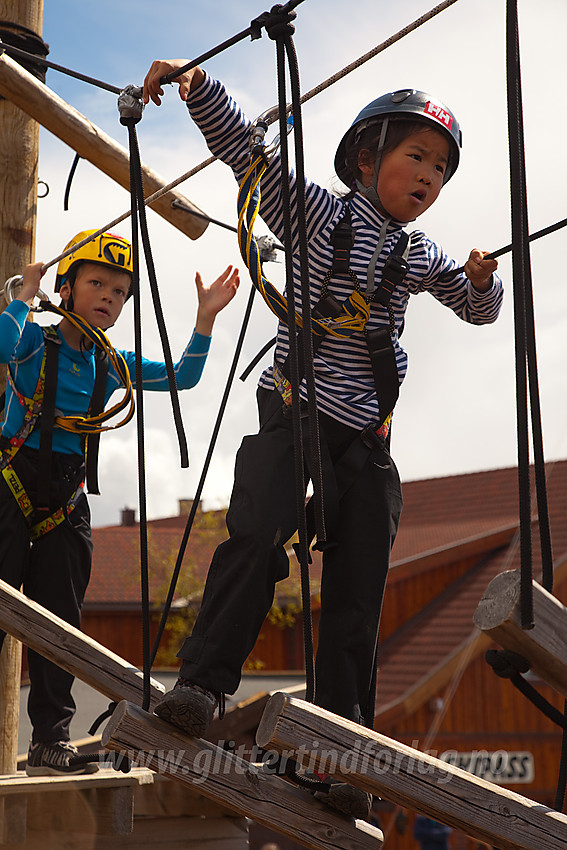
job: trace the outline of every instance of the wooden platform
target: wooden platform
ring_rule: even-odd
[[[198,792],[144,768],[135,768],[127,775],[103,768],[98,774],[72,777],[27,777],[22,773],[0,777],[0,845],[3,850],[123,850],[203,850],[207,847],[216,850],[248,850],[248,823],[245,819],[201,796]]]
[[[313,850],[376,850],[382,846],[383,836],[380,830],[363,821],[354,821],[317,802],[312,795],[265,769],[203,740],[186,736],[169,724],[131,704],[124,702],[118,706],[103,732],[102,742],[105,747],[128,755],[152,770],[191,786],[204,796],[262,824]]]
[[[81,828],[94,834],[127,836],[133,831],[134,789],[141,785],[153,784],[154,778],[152,771],[136,768],[126,775],[111,769],[101,769],[98,773],[73,777],[63,776],[28,777],[24,772],[0,776],[1,841],[3,845],[22,845],[27,841],[28,825],[43,821],[45,832],[59,824],[62,831],[73,832],[73,826],[80,824]]]
[[[502,850],[564,850],[567,845],[567,816],[501,787],[493,784],[385,736],[362,727],[315,706],[279,692],[271,698],[257,732],[257,745],[280,752],[293,753],[300,763],[329,773],[367,791],[399,805],[421,813]]]

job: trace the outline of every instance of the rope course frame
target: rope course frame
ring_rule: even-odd
[[[520,339],[518,344],[517,361],[520,371],[520,385],[524,380],[521,362],[524,358],[528,372],[527,380],[531,381],[531,393],[530,397],[532,417],[537,421],[532,421],[532,426],[541,433],[541,424],[538,425],[538,411],[537,366],[535,362],[535,340],[529,339],[530,327],[525,324],[531,320],[521,313],[527,304],[529,310],[530,292],[526,290],[526,284],[525,280],[518,287],[518,300],[525,302],[518,305],[518,324]],[[428,13],[422,16],[369,52],[305,94],[301,96],[299,103],[303,104],[372,58],[441,12],[453,5],[458,0],[445,0]],[[527,229],[527,207],[524,211],[524,220],[513,234],[517,238],[516,241],[490,254],[491,257],[498,257],[511,251],[516,265],[529,263],[529,242],[533,241],[549,234],[567,225],[567,218],[530,235]],[[171,189],[193,176],[216,161],[216,157],[210,157],[184,174],[149,198],[144,200],[142,206],[149,204],[166,194]],[[536,475],[539,479],[538,486],[538,503],[540,507],[540,513],[545,513],[545,483],[545,470],[541,479],[544,450],[540,447],[542,434],[538,433],[536,447]],[[34,61],[43,62],[45,66],[71,75],[86,82],[100,87],[114,93],[120,93],[122,90],[68,70],[34,56]],[[552,567],[550,574],[549,567],[545,568],[551,557],[551,547],[549,539],[549,555],[542,554],[542,559],[544,563],[545,582],[549,588],[552,581]],[[252,26],[248,29],[220,47],[225,49],[248,35],[254,38],[260,35],[252,35]],[[516,114],[521,117],[521,89],[517,79],[510,82],[510,86],[517,89]],[[527,456],[525,447],[520,450],[519,465],[520,477],[522,473],[522,468],[529,464],[529,450]],[[102,233],[130,216],[132,209],[97,232]],[[515,11],[517,19],[517,3],[512,0],[507,1],[507,11],[509,22]],[[27,54],[0,42],[0,52]],[[186,69],[205,60],[216,53],[212,50],[209,54],[204,54],[191,64],[185,66]],[[524,627],[529,628],[529,603],[526,602],[524,622]],[[273,108],[266,119],[268,125],[276,120],[276,112]],[[524,545],[526,553],[523,559],[531,563],[531,554],[527,551],[531,546],[531,542]],[[66,254],[62,254],[45,265],[44,270],[57,263]],[[304,0],[296,0],[287,4],[282,8],[290,10]],[[511,40],[509,43],[510,57],[516,47]],[[224,227],[231,227],[213,219],[207,219],[211,222]],[[518,390],[519,397],[525,396],[526,390],[520,386]],[[511,179],[521,180],[521,174],[516,173]],[[525,445],[526,441],[524,437],[519,435],[519,440]],[[528,400],[526,396],[525,407],[527,417]],[[524,503],[529,505],[530,501],[528,488],[528,498]],[[527,331],[528,339],[524,340],[523,335]],[[528,594],[528,582],[526,578],[526,594]],[[525,195],[525,186],[519,194]],[[518,36],[516,18],[516,41]],[[528,514],[527,523],[529,527],[530,518]],[[519,419],[524,412],[518,412]],[[253,220],[249,232],[251,236]],[[533,319],[533,301],[531,305]],[[519,69],[519,52],[517,57]],[[521,202],[526,204],[523,197]]]

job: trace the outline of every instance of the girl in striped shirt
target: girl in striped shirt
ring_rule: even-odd
[[[391,548],[395,537],[402,505],[399,476],[389,452],[389,420],[383,399],[385,378],[375,372],[367,341],[373,331],[388,330],[388,354],[394,377],[394,397],[406,373],[407,357],[398,339],[410,295],[426,291],[473,325],[493,322],[499,316],[503,288],[495,272],[498,263],[474,248],[462,272],[438,244],[418,230],[412,232],[402,253],[408,269],[387,300],[383,285],[389,276],[388,258],[395,253],[405,225],[427,211],[458,166],[461,131],[451,111],[423,92],[404,90],[381,96],[363,109],[339,144],[334,166],[350,193],[342,198],[307,180],[305,188],[311,308],[319,303],[325,278],[328,293],[340,304],[352,296],[354,275],[368,310],[365,328],[343,339],[327,334],[317,349],[313,364],[318,408],[325,492],[336,495],[335,513],[326,519],[332,534],[324,546],[315,703],[352,721],[372,726],[378,625]],[[234,694],[240,680],[241,670],[273,601],[275,583],[288,575],[287,543],[297,528],[291,419],[281,392],[289,348],[287,324],[279,322],[274,363],[260,375],[258,390],[260,433],[245,437],[237,456],[234,487],[227,516],[230,537],[217,548],[211,564],[199,614],[192,633],[178,653],[182,661],[179,680],[155,711],[190,734],[203,735],[224,693]],[[180,95],[213,154],[229,165],[240,182],[250,164],[250,122],[220,84],[197,67],[176,77]],[[282,163],[276,154],[263,177],[260,214],[275,235],[283,240],[284,228],[280,188]],[[370,801],[366,793],[339,782],[324,797],[328,803],[356,817],[368,816]],[[327,274],[333,265],[332,234],[348,212],[354,237],[348,263],[351,273]],[[161,78],[186,64],[182,59],[153,62],[144,82],[144,101],[161,104]],[[290,172],[292,246],[296,303],[301,304],[295,176]],[[307,398],[304,378],[299,390],[302,401]]]

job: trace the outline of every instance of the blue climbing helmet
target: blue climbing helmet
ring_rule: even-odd
[[[388,121],[402,118],[410,120],[422,121],[445,135],[449,142],[449,162],[444,175],[444,184],[448,181],[458,167],[462,142],[462,135],[457,119],[451,110],[427,93],[413,89],[401,89],[381,96],[370,103],[360,112],[339,143],[335,157],[335,170],[340,179],[351,189],[356,177],[346,160],[348,150],[362,131],[373,124],[382,124],[382,131],[377,156],[377,165],[379,165],[382,150],[386,142]]]

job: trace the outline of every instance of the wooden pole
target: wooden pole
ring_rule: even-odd
[[[37,123],[8,100],[0,100],[0,289],[14,269],[19,270],[34,260],[36,228],[37,177],[39,128]],[[10,636],[6,636],[0,659],[0,773],[14,773],[17,767],[19,703],[21,671],[21,644]],[[43,16],[43,0],[0,0],[0,20],[24,26],[41,36]],[[0,378],[0,393],[5,390],[5,370],[3,366]],[[5,299],[1,298],[0,311],[4,309]]]
[[[188,737],[175,727],[127,702],[121,702],[103,731],[102,743],[106,748],[127,754],[136,765],[145,767],[191,786],[201,794],[288,837],[310,850],[379,850],[383,842],[382,831],[365,821],[351,819],[316,801],[312,795],[278,776],[272,758],[262,765],[241,757],[238,751],[233,753],[198,738]]]
[[[567,607],[533,580],[534,628],[527,630],[521,627],[521,576],[519,570],[510,570],[496,576],[489,584],[474,614],[474,623],[483,633],[504,648],[524,656],[530,665],[530,669],[548,683],[559,693],[567,698],[567,646],[565,640],[567,632]]]
[[[0,93],[18,107],[67,144],[82,157],[90,162],[126,189],[130,188],[129,153],[125,148],[52,91],[7,55],[0,55]],[[198,239],[208,226],[208,221],[192,216],[190,211],[201,212],[195,205],[176,189],[172,189],[150,205],[152,209],[192,239]],[[166,186],[166,181],[150,168],[142,164],[145,196],[147,197]],[[171,203],[175,200],[180,202],[184,209],[174,208]],[[119,123],[117,110],[117,129],[126,130]]]
[[[405,808],[409,808],[503,850],[563,850],[567,845],[567,816],[504,788],[477,777],[463,770],[311,704],[278,692],[270,699],[256,734],[256,741],[260,747],[286,754],[310,768],[327,773]]]
[[[141,701],[143,693],[143,675],[136,667],[10,586],[0,579],[0,628],[16,637],[34,650],[116,702],[126,699]],[[152,708],[162,697],[165,689],[159,682],[150,679],[150,704]]]

